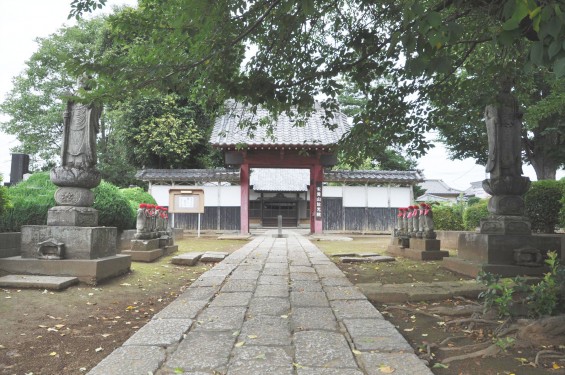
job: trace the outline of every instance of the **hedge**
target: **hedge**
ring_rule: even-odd
[[[561,181],[549,180],[533,181],[531,188],[524,196],[525,206],[525,214],[530,219],[532,227],[532,231],[540,233],[554,233],[555,229],[559,222],[559,213],[563,205],[561,201],[565,192],[565,184]]]
[[[151,194],[150,194],[139,187],[133,188],[126,188],[120,189],[121,194],[125,197],[128,201],[132,210],[133,215],[132,220],[131,227],[135,229],[136,219],[136,214],[140,203],[146,203],[155,204],[157,203]]]
[[[437,206],[432,206],[434,222],[435,230],[451,230],[455,231],[460,230],[464,230],[462,215],[462,207],[458,205],[441,204]]]
[[[463,215],[463,223],[465,230],[472,231],[476,230],[476,228],[480,227],[480,223],[481,219],[485,219],[489,216],[488,207],[488,199],[483,199],[471,205],[470,205],[464,210]]]
[[[48,209],[56,205],[54,194],[57,188],[50,180],[49,172],[33,173],[28,179],[8,188],[7,196],[10,201],[10,205],[0,217],[0,232],[20,232],[22,225],[46,225]],[[93,190],[95,197],[94,208],[98,210],[100,226],[107,226],[116,227],[120,230],[134,228],[135,220],[135,214],[132,210],[129,202],[117,187],[103,180],[100,185]]]

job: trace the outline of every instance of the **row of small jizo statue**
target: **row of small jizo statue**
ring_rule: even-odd
[[[137,231],[135,238],[142,239],[153,238],[157,238],[161,236],[171,234],[168,217],[168,208],[152,204],[141,203],[137,211],[136,229]]]
[[[396,232],[396,237],[405,237],[431,239],[436,239],[436,234],[434,231],[434,226],[432,206],[426,203],[421,203],[418,205],[412,205],[408,207],[398,208],[397,222],[398,228]]]

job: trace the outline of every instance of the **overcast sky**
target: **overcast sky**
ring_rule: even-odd
[[[0,100],[4,99],[6,94],[12,88],[11,79],[25,69],[25,62],[37,49],[37,45],[33,40],[38,37],[45,37],[53,33],[62,26],[72,24],[72,21],[67,21],[71,0],[0,0],[0,49],[1,53],[0,62]],[[419,161],[419,168],[423,170],[425,177],[429,179],[441,179],[454,188],[464,190],[470,186],[471,182],[485,179],[484,166],[476,165],[473,160],[450,161],[443,147],[439,144]],[[10,165],[10,153],[9,149],[17,144],[15,139],[5,134],[0,133],[0,173],[4,175],[4,181],[9,181]],[[108,0],[106,9],[110,9],[111,5],[130,4],[135,4],[136,0]],[[524,166],[524,173],[535,181],[535,174],[530,166]],[[565,173],[559,171],[558,177],[564,177]]]

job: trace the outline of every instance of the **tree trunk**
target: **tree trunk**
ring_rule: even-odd
[[[547,131],[548,127],[549,129],[554,118],[550,117],[539,121],[537,128],[532,131],[533,136],[528,139],[524,131],[522,137],[524,149],[526,153],[526,160],[533,166],[538,180],[556,180],[556,172],[560,165],[553,155],[560,146],[560,134],[553,131]]]

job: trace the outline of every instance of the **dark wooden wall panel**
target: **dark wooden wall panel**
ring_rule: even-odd
[[[240,230],[240,207],[205,207],[205,212],[201,216],[201,230]],[[175,214],[174,224],[176,228],[179,228],[191,230],[197,230],[198,226],[198,214],[179,214]],[[218,229],[218,209],[219,211],[219,215],[220,225]]]
[[[323,198],[322,203],[322,214],[323,230],[343,230],[343,209],[342,198]]]

